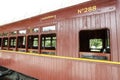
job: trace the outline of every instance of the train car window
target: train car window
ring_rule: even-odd
[[[39,32],[39,28],[35,28],[31,30],[33,31],[31,32],[35,32],[35,33]]]
[[[8,38],[3,38],[3,47],[8,47]]]
[[[42,31],[52,31],[56,30],[56,29],[55,25],[51,26],[47,26],[42,28]]]
[[[1,48],[1,44],[2,38],[0,38],[0,46]]]
[[[1,37],[3,35],[1,34],[0,34]]]
[[[17,32],[20,34],[26,34],[26,30],[21,30]]]
[[[32,35],[28,36],[28,48],[31,49],[38,49],[38,35]]]
[[[33,43],[33,47],[38,47],[38,38],[34,38]]]
[[[103,49],[103,44],[102,39],[89,39],[89,47],[90,51],[99,52]]]
[[[18,39],[18,48],[25,48],[26,41],[26,37],[24,36],[19,36]]]
[[[3,33],[2,36],[8,36],[8,33]]]
[[[11,37],[10,40],[10,46],[11,48],[15,48],[16,44],[16,37]]]
[[[80,31],[79,36],[80,41],[79,39],[79,44],[80,48],[79,46],[80,50],[79,48],[80,52],[92,53],[90,54],[85,55],[83,53],[82,56],[83,57],[87,58],[85,57],[92,58],[102,59],[106,59],[109,57],[106,57],[106,55],[110,53],[110,33],[108,29],[101,29],[97,30],[84,30]],[[99,53],[102,55],[104,56],[99,56]],[[94,53],[98,53],[97,57],[96,55],[95,57],[96,54]],[[101,53],[106,53],[105,56],[103,54]],[[101,57],[103,58],[100,58]]]
[[[12,31],[14,32],[10,32],[10,35],[16,35],[17,33],[17,31]]]
[[[41,44],[42,42],[41,46],[42,52],[44,54],[55,54],[56,46],[56,34],[45,34],[41,35]],[[45,50],[46,50],[46,51],[45,52]]]

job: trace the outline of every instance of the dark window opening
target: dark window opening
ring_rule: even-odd
[[[84,30],[80,31],[79,36],[79,48],[80,52],[87,52],[90,53],[88,52],[93,53],[110,53],[110,31],[107,29],[101,29],[99,30]],[[87,58],[85,57],[90,58],[101,59],[105,59],[106,61],[107,57],[105,56],[97,56],[89,54],[90,55],[82,55],[81,57]]]
[[[42,42],[41,49],[54,50],[55,50],[56,44],[56,34],[48,34],[46,35],[47,34],[41,36],[42,41],[41,39]]]
[[[10,40],[10,48],[15,48],[16,46],[16,37],[11,37]]]
[[[41,53],[46,54],[55,54],[56,46],[56,34],[45,34],[41,35],[41,49],[43,50],[45,50]],[[48,51],[44,51],[46,50]]]
[[[3,47],[8,47],[8,38],[3,38]]]
[[[31,49],[38,49],[38,35],[30,35],[32,36],[28,36],[28,48]]]
[[[0,48],[1,46],[2,38],[0,38]]]
[[[24,36],[19,36],[18,39],[18,48],[25,48],[26,42],[26,37]]]

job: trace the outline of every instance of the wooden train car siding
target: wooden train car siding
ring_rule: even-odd
[[[116,13],[117,21],[117,33],[119,36],[120,32],[120,8],[119,10],[120,6],[120,1],[118,0],[117,1],[117,6],[116,4],[117,9],[116,7],[117,10],[116,11],[117,15]],[[118,37],[118,48],[120,47],[120,37]],[[118,51],[119,49],[119,53],[118,53],[120,57],[120,50],[119,48]],[[119,62],[120,60],[120,59],[119,57]]]
[[[0,51],[0,65],[14,70],[25,74],[36,78],[40,80],[42,79],[43,80],[119,80],[120,78],[119,74],[120,74],[119,70],[120,68],[120,63],[115,63],[103,61],[103,62],[97,61],[93,60],[95,61],[84,60],[80,59],[80,60],[76,58],[77,59],[67,58],[63,58],[59,56],[60,57],[37,55],[39,56],[31,54],[26,55],[26,52],[25,54],[18,52],[20,53],[4,51]]]
[[[30,29],[34,27],[36,27],[40,28],[40,31],[42,28],[42,27],[50,25],[56,25],[56,29],[57,33],[56,32],[57,38],[57,53],[56,55],[61,56],[61,55],[65,56],[69,56],[78,57],[79,53],[79,32],[82,30],[93,29],[97,29],[108,28],[110,31],[111,56],[111,60],[115,61],[119,61],[118,54],[119,56],[118,37],[119,39],[118,35],[119,29],[118,30],[116,19],[117,19],[116,6],[116,0],[102,0],[93,2],[95,1],[86,2],[86,3],[75,6],[69,8],[63,9],[45,14],[31,18],[17,22],[6,25],[1,26],[0,31],[1,29],[1,33],[4,32],[11,32],[12,29],[13,31],[17,30]],[[89,12],[82,12],[84,11],[78,13],[78,10],[85,9],[89,9],[89,7],[94,7],[96,8]],[[26,34],[27,37],[30,34]],[[43,33],[41,31],[40,34],[39,35]],[[11,28],[11,31],[10,29],[8,28]],[[106,3],[107,1],[107,5]],[[63,43],[64,42],[66,43]]]
[[[75,51],[78,51],[78,45],[76,44],[80,44],[76,41],[79,40],[78,37],[79,34],[77,33],[81,30],[94,29],[107,28],[111,31],[110,35],[111,33],[110,39],[111,37],[111,43],[112,41],[111,45],[116,47],[111,47],[114,49],[112,49],[114,54],[112,54],[113,58],[114,56],[115,58],[112,59],[118,59],[117,56],[115,57],[116,56],[114,55],[118,55],[117,48],[118,50],[117,46],[115,46],[117,43],[117,37],[116,30],[115,26],[116,28],[116,24],[115,20],[116,18],[115,16],[116,12],[115,11],[107,13],[93,15],[85,16],[74,18],[69,20],[69,19],[62,20],[59,24],[58,33],[58,40],[62,40],[61,41],[60,43],[59,41],[57,45],[59,45],[58,48],[60,50],[62,46],[63,49],[61,51],[64,51],[59,53],[63,53],[64,56],[66,53],[66,50],[67,51],[71,51],[69,52],[67,52],[68,54],[69,53],[71,52],[71,57],[72,56],[73,56],[72,54],[76,52],[76,54],[79,53]],[[70,47],[74,47],[75,48],[70,48]],[[67,48],[67,49],[65,48],[66,46]],[[71,24],[66,24],[69,23]],[[70,42],[67,41],[69,40]],[[117,61],[119,60],[115,60]],[[89,20],[90,19],[92,20]],[[99,27],[96,27],[97,26]],[[113,42],[114,41],[116,42]],[[64,42],[66,43],[63,43]],[[64,47],[63,46],[64,44]],[[73,50],[74,49],[76,50]],[[115,50],[117,51],[114,51]],[[70,54],[68,55],[69,56]]]
[[[119,40],[120,37],[117,37],[119,35],[119,32],[120,32],[119,30],[120,30],[119,24],[120,24],[120,10],[119,9],[120,8],[120,1],[119,0],[117,0],[117,5],[116,5],[116,16],[115,17],[117,18],[114,20],[113,26],[115,23],[117,27],[116,27],[116,31],[114,30],[115,33],[116,33],[116,37],[117,39],[116,39],[117,45],[116,45],[117,47],[112,50],[116,49],[118,50],[118,52],[115,53],[116,56],[114,56],[114,58],[112,59],[120,61],[120,58],[117,57],[120,57],[120,53],[119,53],[119,46],[120,46],[120,43],[119,43],[120,41]],[[115,43],[112,44],[115,46]],[[114,29],[115,29],[115,26]],[[117,53],[118,53],[118,54]],[[118,56],[117,56],[118,55]],[[117,59],[118,58],[118,59]],[[119,60],[118,59],[119,59]]]
[[[5,49],[9,51],[9,52],[0,50],[0,66],[4,66],[27,75],[29,75],[38,79],[43,80],[108,80],[119,80],[120,78],[120,48],[120,36],[119,38],[120,30],[120,0],[94,0],[87,2],[66,8],[43,14],[23,20],[16,22],[4,25],[0,27],[0,34],[4,34],[4,36],[0,36],[1,42],[1,49]],[[110,43],[108,43],[110,46],[110,52],[103,54],[105,52],[99,52],[98,55],[102,54],[103,55],[107,54],[108,58],[109,58],[110,62],[106,61],[99,60],[99,61],[91,59],[85,60],[81,59],[83,53],[97,54],[97,52],[92,53],[88,52],[90,50],[84,51],[82,52],[81,48],[81,44],[84,44],[84,48],[88,48],[89,42],[88,38],[85,37],[83,42],[82,43],[81,31],[86,31],[84,30],[96,31],[94,30],[101,31],[102,30],[101,34],[98,32],[101,36],[96,36],[101,38],[102,33],[102,39],[104,36],[104,41],[105,43],[105,39],[110,39]],[[26,48],[21,48],[22,51],[31,52],[28,48],[28,41],[29,41],[28,37],[32,35],[37,35],[39,39],[38,40],[39,44],[38,49],[34,50],[38,52],[35,54],[34,52],[31,56],[30,53],[22,54],[22,52],[16,53],[18,52],[12,52],[8,50],[10,50],[10,45],[8,41],[8,47],[4,47],[2,43],[6,41],[2,39],[4,38],[10,40],[11,37],[15,37],[17,41],[19,37],[19,36],[23,36],[27,38],[26,43]],[[42,51],[45,53],[43,48],[41,48],[42,42],[42,35],[46,35],[47,34],[51,35],[54,34],[56,35],[56,43],[55,47],[52,48],[51,52],[54,52],[54,56],[40,54],[42,53]],[[27,34],[22,34],[10,35],[10,33],[15,31],[19,32],[19,30],[27,30]],[[55,26],[55,30],[51,31],[45,31],[42,29],[49,26]],[[32,32],[33,28],[39,28],[39,31],[36,33]],[[15,46],[14,50],[18,50],[20,48],[16,47]],[[90,34],[93,38],[94,34]],[[18,47],[18,40],[16,43]],[[103,45],[104,47],[107,45]],[[96,35],[98,35],[97,32]],[[109,33],[106,32],[108,31]],[[52,38],[51,41],[52,43]],[[60,57],[63,56],[65,57]]]

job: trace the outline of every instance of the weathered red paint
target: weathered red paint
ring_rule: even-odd
[[[63,56],[76,57],[78,58],[80,53],[79,50],[79,33],[81,30],[100,29],[106,28],[110,30],[110,35],[111,55],[111,61],[114,61],[119,62],[120,60],[120,35],[119,37],[120,31],[120,26],[119,28],[120,22],[120,1],[118,0],[95,0],[83,3],[82,3],[78,5],[69,7],[67,8],[58,10],[44,14],[30,18],[16,22],[4,25],[0,27],[0,33],[6,32],[17,31],[15,30],[30,29],[36,27],[40,29],[39,33],[28,33],[24,36],[28,37],[28,35],[39,35],[39,47],[38,51],[40,54],[40,38],[41,34],[45,34],[45,33],[41,31],[42,27],[50,25],[56,25],[56,29],[57,28],[55,32],[47,32],[50,33],[56,33],[57,37],[57,43],[56,56]],[[0,65],[7,67],[25,74],[32,76],[41,80],[108,80],[118,80],[120,79],[119,74],[120,76],[120,66],[118,65],[91,62],[87,61],[72,60],[66,59],[60,59],[49,57],[37,56],[22,54],[4,52],[0,52]],[[94,11],[83,13],[79,13],[78,15],[78,9],[87,8],[92,6],[96,6],[96,10]],[[15,35],[16,38],[21,35]],[[28,51],[28,48],[26,48],[26,51]],[[4,38],[3,36],[0,38]],[[8,38],[10,37],[12,36],[8,36]],[[17,50],[17,46],[15,49]]]
[[[120,65],[114,64],[102,63],[86,61],[76,60],[67,59],[57,58],[42,56],[29,55],[12,52],[10,52],[0,51],[0,65],[7,67],[14,70],[25,74],[36,78],[40,80],[114,80],[119,80],[120,78],[119,74],[120,75],[118,70],[120,69]]]

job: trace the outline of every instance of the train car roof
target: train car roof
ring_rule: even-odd
[[[106,2],[105,1],[109,2],[110,1],[117,1],[115,0],[90,0],[92,1],[82,2],[84,3],[79,3],[79,4],[67,7],[56,10],[45,13],[31,17],[21,20],[13,22],[6,24],[0,26],[0,28],[5,28],[3,27],[9,26],[20,23],[25,21],[29,21],[29,20],[33,19],[47,15],[61,12],[68,10],[70,10],[72,8],[84,7],[92,4],[98,4]]]

